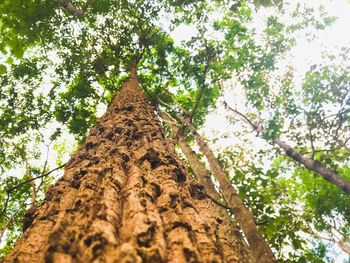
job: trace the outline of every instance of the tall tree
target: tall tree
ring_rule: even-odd
[[[70,262],[90,262],[94,261],[107,262],[185,262],[244,262],[235,243],[231,239],[220,218],[218,206],[202,194],[200,185],[189,178],[175,153],[173,144],[165,139],[160,123],[139,87],[135,68],[133,68],[131,78],[123,84],[123,89],[112,101],[107,111],[93,127],[85,142],[77,151],[66,166],[64,176],[46,192],[45,202],[34,209],[27,215],[24,226],[25,230],[23,237],[17,242],[12,253],[4,262]]]
[[[252,258],[253,262],[254,254],[252,247],[248,247],[240,231],[239,227],[236,222],[235,218],[231,218],[232,216],[232,211],[228,211],[231,209],[227,205],[222,203],[224,198],[220,194],[215,187],[213,182],[211,178],[211,173],[206,169],[205,165],[201,162],[196,154],[192,149],[190,145],[187,143],[183,133],[178,133],[181,128],[179,128],[175,119],[174,119],[164,111],[160,111],[158,107],[158,112],[159,112],[163,120],[170,128],[172,136],[177,142],[189,165],[196,179],[200,181],[203,186],[203,194],[205,195],[216,203],[221,207],[221,216],[225,219],[223,223],[227,225],[227,229],[231,229],[230,235],[235,238],[237,243],[240,244],[240,251],[245,255]],[[256,259],[255,261],[260,261],[260,259]]]
[[[256,261],[261,262],[275,262],[276,260],[274,255],[265,238],[261,234],[256,226],[253,214],[249,210],[238,195],[238,192],[229,180],[223,169],[220,165],[213,152],[203,138],[199,135],[191,121],[188,112],[184,112],[184,117],[180,117],[174,110],[175,117],[179,122],[181,127],[178,131],[177,137],[181,134],[181,130],[184,125],[187,126],[198,145],[201,151],[206,157],[213,175],[219,183],[221,191],[244,234],[252,251]],[[211,193],[215,191],[210,182],[205,181],[209,179],[203,173],[201,179],[207,187],[207,188]],[[180,145],[184,152],[188,151],[180,140]],[[164,118],[171,125],[170,121],[167,116],[163,114]],[[201,166],[196,163],[196,167]],[[192,159],[189,155],[188,159]]]
[[[247,239],[249,244],[253,250],[256,260],[260,260],[260,262],[275,262],[275,257],[267,242],[259,231],[255,223],[253,215],[245,205],[239,196],[237,191],[229,180],[212,151],[204,140],[198,133],[191,122],[188,115],[181,120],[183,124],[187,125],[194,137],[202,152],[206,157],[212,172],[219,184],[224,196],[231,208]]]
[[[198,129],[204,122],[207,115],[219,96],[218,82],[236,75],[245,87],[245,95],[258,112],[274,112],[267,120],[265,137],[277,138],[283,119],[300,118],[289,96],[290,86],[286,85],[277,97],[266,81],[277,66],[278,59],[288,48],[287,40],[283,34],[285,28],[276,15],[268,19],[263,41],[255,41],[255,35],[249,30],[253,9],[248,1],[172,1],[123,0],[119,1],[61,0],[20,1],[4,0],[0,2],[0,32],[3,37],[0,42],[0,87],[0,169],[5,172],[0,183],[0,238],[4,237],[7,245],[0,249],[0,255],[8,253],[14,240],[23,232],[19,230],[26,208],[31,208],[25,220],[25,238],[32,226],[27,227],[34,218],[33,225],[42,220],[57,220],[57,214],[66,218],[58,218],[58,227],[49,239],[60,241],[59,248],[48,248],[47,254],[59,258],[70,258],[64,252],[75,228],[68,227],[57,237],[67,222],[77,222],[79,230],[81,225],[71,214],[78,217],[85,213],[74,207],[67,210],[45,214],[42,209],[53,203],[48,200],[42,204],[44,190],[51,182],[51,172],[64,166],[60,159],[52,171],[52,149],[59,147],[59,160],[64,146],[57,139],[67,132],[73,134],[82,146],[74,158],[82,160],[84,176],[77,175],[69,182],[69,169],[77,169],[75,161],[71,161],[62,180],[48,192],[49,200],[53,192],[70,183],[65,189],[77,191],[77,200],[88,192],[95,192],[98,200],[89,202],[83,207],[94,212],[100,204],[100,191],[104,200],[105,189],[96,191],[95,186],[109,184],[109,179],[98,179],[99,164],[92,164],[94,171],[85,165],[86,158],[93,162],[100,159],[102,169],[108,160],[98,147],[110,147],[106,141],[88,146],[90,138],[114,141],[115,135],[98,131],[83,143],[91,126],[98,120],[97,116],[100,109],[110,103],[128,74],[128,64],[135,56],[139,61],[139,74],[142,87],[150,90],[173,106],[175,101],[188,111],[189,121]],[[231,160],[234,150],[220,156],[218,163],[208,148],[202,147],[209,157],[213,170],[227,187],[226,197],[237,194],[250,211],[254,212],[256,223],[247,212],[248,218],[229,215],[222,206],[216,211],[222,220],[221,227],[227,230],[227,244],[235,243],[237,253],[249,260],[239,248],[240,238],[229,223],[239,218],[258,260],[274,260],[264,241],[256,242],[250,231],[259,226],[280,259],[288,257],[279,248],[292,244],[296,249],[288,259],[297,259],[303,243],[295,232],[301,229],[298,221],[311,222],[309,211],[316,210],[317,232],[332,227],[344,237],[348,236],[349,227],[325,224],[334,211],[342,216],[338,221],[348,218],[348,197],[325,184],[309,191],[320,178],[312,180],[313,174],[295,166],[282,176],[296,175],[298,182],[286,179],[273,184],[277,168],[265,173],[246,160],[244,167],[225,167]],[[311,156],[333,169],[346,159],[343,149],[348,150],[348,111],[346,107],[347,93],[342,94],[343,104],[335,119],[324,116],[323,105],[337,101],[337,89],[329,89],[336,95],[324,100],[328,90],[315,96],[318,91],[312,83],[320,77],[310,72],[309,85],[305,87],[307,102],[312,105],[307,116],[307,135],[297,142],[295,149],[307,156],[309,148],[301,144],[309,135],[311,144]],[[176,132],[179,145],[191,163],[192,169],[203,185],[190,183],[191,194],[221,206],[217,200],[221,200],[207,174],[185,141],[194,137],[179,126],[181,132]],[[129,176],[129,166],[135,166],[132,160],[120,160],[133,154],[134,144],[140,143],[137,138],[130,144],[130,138],[135,130],[133,125],[121,133],[129,150],[115,153],[116,165],[122,165],[123,179]],[[166,31],[188,23],[199,32],[187,42],[176,47]],[[295,195],[309,198],[300,219],[287,220],[297,214],[298,200]],[[322,136],[334,141],[325,152],[315,142]],[[156,149],[148,157],[152,171],[153,156],[168,165]],[[130,189],[127,181],[119,195],[127,200]],[[104,242],[103,235],[94,230],[97,248]],[[281,1],[253,1],[257,6],[277,4]],[[347,91],[347,79],[341,76],[331,80],[342,84]],[[335,169],[347,178],[349,167],[345,165]],[[44,143],[48,148],[47,157],[43,161],[43,151],[37,146]],[[115,229],[123,229],[126,216],[124,213]],[[315,19],[303,15],[307,22],[322,27]],[[105,126],[116,122],[103,119],[97,125]],[[288,181],[288,193],[282,196],[278,194],[286,185]],[[84,249],[73,245],[69,255]],[[241,172],[237,178],[228,177],[233,173],[231,169]],[[169,99],[168,90],[175,94],[175,100]],[[304,129],[300,127],[291,133],[296,134]],[[98,158],[91,152],[98,148]],[[138,169],[148,170],[137,162]],[[294,191],[293,199],[285,197]],[[94,227],[86,223],[88,232]],[[236,194],[230,183],[239,189]],[[272,157],[265,150],[265,158]],[[88,221],[95,216],[87,214]],[[329,153],[335,153],[337,158],[331,157]],[[293,208],[287,208],[289,200]],[[66,197],[65,192],[58,195]],[[320,133],[321,128],[327,135]],[[247,180],[239,181],[244,176]]]

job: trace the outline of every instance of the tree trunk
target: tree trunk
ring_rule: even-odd
[[[187,115],[182,120],[191,131],[201,151],[206,157],[209,163],[210,168],[214,176],[218,181],[224,196],[232,210],[232,211],[249,243],[257,262],[276,262],[274,255],[264,237],[260,233],[255,224],[253,215],[244,204],[238,195],[236,190],[231,183],[211,150],[207,144],[197,132]]]
[[[177,141],[180,148],[182,152],[185,156],[191,167],[195,176],[203,185],[206,190],[212,197],[218,201],[222,198],[217,191],[210,177],[210,174],[205,167],[199,160],[195,153],[194,153],[192,149],[186,142],[184,137],[181,132],[178,137]],[[165,112],[159,111],[162,118],[165,122],[170,128],[174,138],[178,134],[179,130],[178,126],[173,121]]]
[[[79,148],[66,166],[64,176],[46,192],[45,202],[28,213],[24,225],[24,233],[4,262],[61,262],[228,262],[246,262],[245,258],[240,253],[237,244],[233,242],[219,214],[219,207],[203,194],[201,186],[188,177],[184,168],[175,153],[173,143],[165,138],[159,121],[150,105],[146,100],[139,86],[135,68],[131,78],[123,84],[123,89],[112,101],[107,111],[93,127],[84,145]]]
[[[337,171],[329,168],[325,166],[325,165],[318,161],[303,155],[280,139],[276,138],[272,141],[285,151],[286,155],[290,157],[307,168],[316,173],[322,176],[324,179],[333,184],[342,190],[347,194],[350,195],[350,181],[347,180],[339,175]]]
[[[81,16],[84,15],[84,11],[75,7],[69,0],[56,0],[56,2],[69,11],[75,15]]]
[[[204,187],[206,193],[213,199],[220,203],[221,197],[217,191],[211,179],[209,171],[205,167],[203,163],[201,163],[197,156],[192,149],[185,140],[184,136],[180,133],[177,141],[180,148],[182,152],[185,156],[197,179],[199,179],[201,183]],[[252,252],[245,242],[237,224],[238,223],[233,222],[224,207],[220,207],[220,215],[224,220],[223,224],[225,224],[227,231],[230,231],[230,235],[240,247],[240,254],[246,255],[247,262],[255,262]],[[165,123],[169,126],[174,137],[179,133],[179,129],[169,116],[165,112],[159,111]]]

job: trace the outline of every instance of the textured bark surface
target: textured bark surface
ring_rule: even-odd
[[[78,149],[67,165],[63,177],[46,192],[45,202],[31,211],[26,218],[23,235],[16,244],[12,253],[4,262],[61,262],[244,262],[244,256],[240,255],[239,246],[233,241],[225,227],[224,221],[216,204],[202,194],[202,186],[189,178],[183,166],[176,155],[173,143],[165,138],[160,123],[139,87],[135,69],[130,80],[124,84],[121,92],[113,100],[107,111],[93,127],[84,145]]]
[[[255,224],[253,215],[245,205],[238,195],[236,190],[226,176],[215,156],[207,144],[197,132],[188,117],[184,117],[183,120],[191,131],[201,151],[206,157],[209,163],[210,168],[214,176],[218,182],[225,198],[229,205],[232,209],[233,213],[246,237],[251,248],[254,254],[254,256],[257,262],[277,262],[268,244],[257,228]]]
[[[205,193],[215,200],[219,202],[222,198],[215,188],[209,172],[204,165],[198,158],[183,136],[182,133],[178,134],[179,129],[177,126],[167,114],[163,112],[160,112],[162,118],[167,124],[170,128],[174,138],[177,134],[178,136],[178,144],[181,150],[193,171],[194,174],[204,187]],[[234,243],[237,243],[239,246],[241,255],[245,255],[246,262],[255,262],[252,251],[247,245],[244,239],[236,222],[232,221],[227,211],[224,207],[220,207],[220,217],[224,218],[223,224],[227,230]]]
[[[207,193],[211,195],[214,198],[219,201],[221,198],[219,194],[216,190],[209,173],[205,167],[200,161],[189,145],[186,142],[182,134],[183,133],[178,134],[179,130],[177,126],[169,116],[165,112],[160,112],[162,118],[169,127],[170,127],[173,138],[178,135],[177,142],[180,148],[182,153],[185,155],[186,159],[191,167],[195,176],[203,185]]]

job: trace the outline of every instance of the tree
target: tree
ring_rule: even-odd
[[[45,261],[60,262],[73,260],[77,262],[90,262],[97,260],[105,262],[123,261],[136,262],[173,262],[224,261],[233,262],[244,261],[232,237],[222,223],[217,205],[203,195],[201,187],[194,181],[189,178],[183,166],[176,156],[173,145],[165,139],[159,121],[141,91],[138,82],[134,67],[131,78],[123,84],[123,89],[112,101],[107,111],[93,127],[85,142],[77,151],[66,166],[64,176],[47,191],[44,203],[33,210],[26,216],[23,237],[17,242],[12,253],[4,262],[41,262]]]
[[[284,150],[287,156],[290,157],[296,161],[312,171],[317,173],[323,177],[326,180],[335,185],[345,192],[345,193],[350,194],[350,182],[346,179],[339,175],[337,171],[326,167],[325,165],[318,161],[303,155],[280,139],[275,137],[272,142],[277,145]],[[255,131],[262,133],[262,136],[268,137],[266,129],[253,123],[249,118],[240,112],[228,106],[226,102],[224,102],[226,106],[235,114],[239,116],[243,121],[250,125],[253,129]]]
[[[222,192],[224,197],[248,241],[249,246],[252,248],[256,261],[265,262],[274,262],[275,260],[274,255],[266,241],[259,231],[255,223],[253,216],[238,195],[237,191],[232,184],[231,184],[222,168],[207,144],[197,132],[190,120],[190,116],[186,115],[181,120],[177,114],[176,118],[180,120],[181,125],[187,125],[187,126],[194,137],[202,152],[206,156],[213,175],[219,183]],[[180,140],[180,146],[183,150],[184,153],[188,151],[184,146],[181,137]],[[211,183],[205,183],[207,189],[211,192],[213,192]],[[201,180],[204,180],[205,176],[200,176]],[[189,156],[188,155],[188,160],[194,159]],[[199,164],[196,165],[198,168]]]
[[[348,175],[348,143],[347,72],[337,75],[327,68],[312,67],[306,76],[300,97],[291,83],[291,72],[282,76],[280,89],[269,82],[278,66],[293,44],[292,32],[307,25],[324,28],[333,20],[326,18],[320,23],[314,18],[312,10],[301,14],[302,22],[287,26],[279,20],[280,13],[269,17],[261,38],[251,29],[254,11],[263,6],[277,5],[283,9],[282,1],[238,1],[129,1],[43,0],[30,2],[4,0],[0,2],[0,8],[4,11],[0,18],[0,33],[4,36],[0,43],[0,87],[0,167],[4,180],[0,180],[0,237],[7,243],[0,251],[1,256],[9,252],[16,237],[22,234],[21,225],[24,218],[24,239],[29,238],[30,242],[20,241],[11,257],[21,254],[21,246],[33,242],[33,231],[41,221],[57,221],[57,228],[41,237],[50,241],[38,254],[54,260],[65,260],[70,257],[75,261],[88,261],[93,257],[116,256],[126,252],[135,255],[130,245],[136,248],[138,257],[146,261],[156,261],[165,256],[167,249],[154,248],[152,241],[159,244],[158,233],[168,234],[165,226],[149,220],[139,228],[123,230],[128,223],[137,226],[136,219],[126,220],[128,211],[134,209],[124,205],[122,215],[112,227],[108,226],[109,207],[116,208],[114,204],[106,206],[100,204],[118,192],[125,202],[135,202],[157,211],[163,196],[163,173],[149,181],[149,173],[165,168],[175,181],[186,180],[169,195],[175,212],[192,210],[191,204],[200,215],[203,207],[210,207],[210,215],[203,212],[204,217],[220,216],[220,227],[225,230],[221,239],[224,244],[207,245],[214,255],[230,256],[223,251],[234,245],[231,256],[240,255],[243,260],[272,262],[275,256],[281,261],[318,261],[326,255],[322,246],[313,249],[301,238],[300,232],[311,234],[316,238],[327,233],[329,238],[346,249],[348,228],[348,196],[333,187],[309,170],[291,162],[278,150],[266,144],[264,149],[254,155],[247,150],[236,159],[239,148],[228,147],[223,151],[214,151],[206,139],[197,132],[204,123],[208,113],[216,108],[221,87],[235,77],[245,90],[237,97],[253,108],[246,116],[253,120],[260,120],[265,130],[255,129],[258,135],[270,142],[280,138],[293,145],[293,150],[339,173],[340,179]],[[131,61],[137,61],[139,82],[147,97],[173,117],[178,113],[179,127],[172,127],[172,134],[185,154],[189,169],[200,182],[190,180],[174,155],[173,149],[149,128],[160,129],[151,108],[145,107],[145,112],[115,106],[117,99],[115,94],[136,81],[135,69],[129,81]],[[112,186],[110,194],[105,195],[116,168],[123,178],[137,176],[132,170],[141,169],[141,188],[128,188],[130,181]],[[169,33],[175,27],[189,24],[198,31],[188,41],[175,45]],[[66,210],[54,207],[58,195],[66,197],[66,192],[60,193],[64,189],[79,196],[76,201],[88,199],[74,204]],[[80,147],[67,165],[62,159],[63,153],[72,150],[73,143],[63,143],[68,133],[73,134]],[[192,222],[186,226],[180,219],[179,233],[197,227],[201,233],[207,228]],[[190,261],[201,260],[199,244],[194,251],[182,253]],[[131,242],[124,246],[103,233],[114,232]],[[56,179],[53,173],[63,167],[67,168],[64,177],[53,187],[48,186]],[[112,172],[106,168],[110,162],[109,148],[115,149],[115,161]],[[339,103],[341,107],[338,112],[328,117],[327,106]],[[116,141],[117,131],[108,126],[111,122],[124,128]],[[76,245],[74,237],[79,231],[84,231],[83,242]],[[147,152],[140,157],[133,150],[138,145]],[[99,119],[101,108],[110,105],[107,115]],[[138,117],[150,113],[150,126]],[[199,154],[194,154],[188,144],[196,145],[200,148]],[[151,145],[158,143],[169,148],[170,153]],[[296,97],[309,104],[310,109],[298,104]],[[138,234],[144,239],[147,245],[139,245]],[[200,160],[206,158],[210,167],[204,167]],[[317,85],[325,85],[325,92],[319,92]],[[57,153],[58,157],[54,167],[52,153]],[[160,218],[163,212],[156,211],[151,215]],[[112,215],[116,219],[121,214],[119,210]],[[289,133],[281,130],[287,126],[291,128]],[[120,116],[120,120],[108,118],[112,116]],[[127,148],[119,149],[119,141]],[[123,110],[111,113],[115,107]],[[338,219],[333,222],[329,220],[339,215]],[[289,246],[289,253],[285,253],[284,248]],[[46,200],[43,193],[48,188]],[[93,126],[89,136],[86,132]],[[167,117],[160,114],[165,122]]]

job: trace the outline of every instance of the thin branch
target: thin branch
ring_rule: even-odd
[[[333,139],[339,146],[339,147],[343,148],[349,153],[350,153],[350,149],[347,145],[347,144],[350,139],[350,137],[348,138],[344,141],[343,141],[339,138],[338,137],[333,135],[326,129],[322,127],[322,129],[325,133],[326,134],[332,138],[330,139]],[[324,137],[326,137],[325,135]]]
[[[325,152],[327,153],[336,151],[342,148],[339,147],[337,148],[327,149],[319,150],[315,150],[307,152],[301,151],[301,153],[305,155],[310,154],[321,152]]]
[[[315,232],[316,231],[310,230],[309,233],[312,236],[316,238],[328,241],[337,244],[340,249],[344,252],[350,255],[350,246],[345,243],[341,238],[337,237],[333,234],[331,232],[330,237],[324,237]]]
[[[211,200],[216,204],[228,210],[232,213],[233,213],[233,208],[224,204],[223,204],[217,200],[213,197],[206,193],[204,193],[205,196]]]
[[[206,86],[204,83],[200,88],[196,98],[196,101],[190,116],[190,118],[191,122],[193,118],[197,110],[197,109],[199,106],[200,101],[204,93]],[[205,80],[204,81],[205,83]]]
[[[310,126],[308,122],[307,121],[307,126],[310,139],[311,153],[311,158],[314,159],[315,152],[314,141],[312,132],[312,128]]]
[[[285,154],[297,162],[303,165],[307,168],[316,173],[322,176],[324,179],[333,184],[342,190],[347,194],[350,195],[350,181],[339,175],[337,171],[329,168],[322,163],[313,159],[303,155],[283,141],[279,138],[275,138],[271,141],[285,151]],[[228,106],[224,99],[224,104],[233,112],[241,118],[242,120],[250,125],[259,132],[266,134],[266,129],[260,125],[259,126],[255,125],[252,121],[250,121],[248,117],[236,110]]]
[[[43,175],[45,173],[46,169],[48,163],[49,153],[50,148],[49,147],[52,141],[51,141],[49,145],[45,145],[47,146],[46,158],[43,169],[42,170],[41,175]],[[37,188],[38,192],[41,187],[44,181],[44,177],[42,177],[40,183]]]
[[[2,218],[6,212],[10,197],[11,192],[20,187],[37,179],[45,177],[49,175],[53,172],[64,167],[67,164],[62,164],[64,165],[59,166],[48,172],[44,174],[42,174],[36,177],[33,177],[14,186],[10,188],[5,188],[5,190],[7,194],[6,200],[3,208],[0,214],[0,218]]]
[[[64,165],[59,166],[48,172],[44,174],[40,175],[36,177],[33,177],[14,186],[10,188],[5,189],[8,194],[12,192],[14,190],[20,187],[37,179],[45,177],[49,175],[53,172],[64,167],[65,167],[66,164],[62,164]]]
[[[6,230],[7,229],[9,228],[15,219],[19,211],[18,209],[9,219],[3,227],[1,227],[0,232],[0,244],[1,242],[3,237]]]
[[[6,212],[10,197],[10,193],[8,192],[7,191],[7,195],[5,203],[0,215],[0,219],[1,218],[4,216],[5,212]]]

